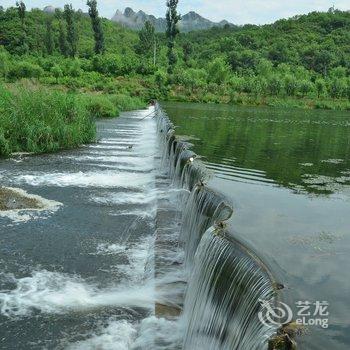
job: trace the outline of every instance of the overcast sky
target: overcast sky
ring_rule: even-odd
[[[333,4],[337,8],[343,10],[350,10],[350,0],[243,0],[179,0],[179,10],[182,15],[191,10],[198,12],[201,15],[214,21],[218,21],[225,19],[233,23],[238,24],[252,23],[259,24],[270,23],[278,19],[290,17],[297,14],[302,14],[317,10],[318,11],[327,11]],[[98,0],[98,4],[101,15],[107,18],[111,18],[117,9],[123,10],[127,6],[131,7],[135,10],[143,10],[148,13],[158,16],[164,16],[166,0]],[[48,5],[52,5],[56,7],[62,7],[64,3],[72,3],[74,8],[86,10],[86,0],[24,0],[28,8],[35,7],[42,8]],[[15,5],[15,1],[11,0],[0,0],[0,5],[6,7]]]

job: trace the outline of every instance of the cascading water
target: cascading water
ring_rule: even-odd
[[[277,332],[277,326],[265,324],[259,321],[258,314],[262,308],[260,299],[273,304],[277,298],[274,281],[264,264],[250,251],[234,238],[226,229],[224,222],[232,216],[233,210],[230,204],[224,196],[208,188],[205,184],[208,179],[208,172],[205,166],[190,149],[190,144],[179,139],[175,135],[174,126],[158,105],[156,111],[162,153],[162,162],[173,185],[185,189],[187,193],[180,196],[179,201],[182,207],[181,227],[178,239],[180,245],[184,251],[184,266],[188,281],[182,314],[179,321],[184,329],[183,350],[205,349],[210,350],[250,350],[267,349],[269,340]]]
[[[219,228],[210,228],[204,235],[198,247],[193,268],[188,286],[184,309],[184,320],[187,327],[184,342],[184,349],[208,349],[213,350],[252,349],[264,349],[267,345],[267,341],[277,330],[273,327],[267,327],[260,322],[257,316],[260,306],[259,299],[272,301],[275,294],[269,277],[252,258],[243,254],[240,246],[235,242],[227,237],[227,233]]]
[[[185,250],[185,262],[186,266],[191,266],[198,245],[205,231],[215,223],[228,220],[232,214],[232,209],[223,197],[212,191],[203,185],[195,185],[188,198],[187,203],[183,211],[182,225],[181,229],[180,238]]]

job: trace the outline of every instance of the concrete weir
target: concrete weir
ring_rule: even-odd
[[[174,126],[160,106],[156,105],[157,126],[161,153],[161,166],[164,176],[157,181],[157,186],[165,190],[175,191],[175,199],[171,202],[164,200],[159,200],[156,221],[155,260],[155,271],[157,287],[166,302],[157,304],[155,314],[159,317],[178,318],[185,333],[181,349],[233,350],[288,349],[290,345],[287,340],[279,341],[284,337],[275,338],[280,332],[277,322],[258,319],[258,315],[264,313],[263,301],[272,307],[276,306],[280,298],[278,284],[262,260],[253,252],[236,239],[234,234],[225,223],[233,214],[233,208],[224,195],[216,192],[206,184],[210,176],[205,166],[190,148],[190,144],[176,136]],[[278,343],[278,347],[273,346]]]
[[[56,349],[115,349],[116,344],[121,350],[255,350],[268,349],[268,343],[272,336],[277,335],[270,343],[271,350],[290,336],[275,325],[259,321],[258,314],[264,310],[259,300],[273,304],[278,301],[279,293],[272,275],[261,259],[237,240],[227,222],[233,214],[233,208],[226,196],[209,187],[210,175],[202,161],[191,149],[186,139],[176,136],[174,126],[159,106],[145,110],[123,113],[119,118],[97,121],[99,142],[76,149],[48,155],[26,156],[20,161],[8,159],[1,162],[0,180],[3,187],[0,191],[0,321],[1,327],[0,348],[24,350],[42,347]]]

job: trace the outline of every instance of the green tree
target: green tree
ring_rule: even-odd
[[[46,22],[45,44],[46,48],[46,52],[50,55],[54,54],[53,53],[55,44],[54,40],[53,31],[52,20],[50,17]]]
[[[320,96],[324,95],[324,94],[326,91],[326,83],[324,79],[323,79],[320,78],[315,81],[315,85],[317,93],[318,98],[320,98]]]
[[[50,69],[52,70],[50,70],[52,74],[56,79],[56,83],[58,83],[58,79],[63,76],[63,74],[62,70],[59,65],[55,65]]]
[[[288,96],[295,96],[298,88],[298,82],[296,78],[293,75],[289,74],[287,75],[286,75],[284,79],[284,83],[285,91]]]
[[[74,11],[71,4],[70,5],[66,4],[64,7],[64,17],[66,21],[67,27],[67,37],[68,49],[68,53],[70,57],[75,57],[77,53],[77,49],[78,37],[75,20],[74,15]]]
[[[218,57],[210,63],[209,62],[208,69],[208,78],[209,82],[212,82],[218,84],[224,84],[227,80],[230,72],[230,68],[226,62],[222,57]]]
[[[166,34],[168,41],[168,51],[167,55],[168,59],[168,73],[170,74],[173,72],[175,64],[176,64],[177,60],[176,54],[174,52],[175,43],[175,39],[179,32],[178,25],[179,20],[180,21],[181,17],[177,11],[178,0],[167,0],[167,8],[166,19],[167,25]]]
[[[333,78],[332,79],[329,83],[329,88],[328,86],[329,93],[332,98],[340,98],[346,95],[347,85],[345,79]]]
[[[104,35],[102,27],[101,20],[98,13],[97,6],[97,1],[95,0],[89,0],[87,1],[87,5],[89,8],[89,15],[91,19],[92,26],[94,33],[95,44],[95,48],[94,49],[96,54],[101,54],[104,52],[105,48],[104,39]]]
[[[0,45],[0,76],[4,77],[5,79],[7,76],[7,75],[9,68],[9,55],[5,49],[3,49]]]
[[[332,64],[335,59],[333,52],[329,50],[321,50],[315,54],[315,65],[314,69],[318,72],[322,74],[324,75],[322,76],[327,76],[329,70]]]
[[[63,56],[68,57],[69,53],[68,49],[68,45],[66,36],[66,32],[62,21],[59,21],[59,36],[58,40],[59,42],[59,46],[60,52]]]
[[[16,3],[18,15],[20,19],[21,25],[21,32],[19,38],[18,37],[20,47],[19,49],[19,53],[21,54],[25,54],[27,53],[29,49],[27,41],[27,31],[25,22],[26,12],[26,6],[23,1],[16,2]]]
[[[22,27],[26,26],[25,25],[26,8],[26,4],[25,6],[24,2],[20,1],[21,2],[16,2],[17,9],[18,13],[21,23]]]
[[[304,97],[308,95],[313,91],[314,87],[313,83],[308,80],[302,80],[299,84],[299,88],[300,94]]]
[[[183,45],[182,47],[184,56],[184,61],[187,66],[189,66],[190,58],[191,55],[193,51],[193,47],[191,43],[192,42],[186,41]]]
[[[155,45],[155,29],[153,25],[150,21],[146,21],[144,26],[139,33],[139,41],[136,46],[135,49],[138,54],[146,57],[150,57],[153,54]]]
[[[267,87],[271,95],[276,96],[280,95],[281,91],[282,91],[283,85],[281,79],[276,75],[272,75],[268,80],[267,84],[269,85]]]

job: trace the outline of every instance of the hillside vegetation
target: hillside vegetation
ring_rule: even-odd
[[[0,7],[0,87],[1,96],[0,154],[5,155],[17,151],[41,152],[76,146],[94,139],[94,132],[91,126],[91,118],[116,116],[122,110],[142,107],[150,99],[279,106],[311,108],[350,109],[350,13],[332,10],[326,13],[315,13],[282,20],[270,25],[215,28],[209,30],[178,34],[175,40],[173,66],[169,70],[167,40],[164,34],[156,34],[150,25],[138,33],[103,18],[95,28],[102,28],[104,39],[100,54],[95,53],[93,29],[89,15],[66,8],[71,17],[67,22],[66,12],[59,11],[49,14],[37,9],[27,12],[23,6],[5,10]],[[43,92],[43,86],[51,92],[47,94]],[[18,129],[14,134],[13,125]]]
[[[62,52],[60,38],[64,22],[62,13],[48,14],[36,9],[26,13],[24,31],[16,8],[0,11],[0,45],[4,48],[0,52],[0,73],[4,80],[9,82],[24,78],[35,78],[45,84],[60,84],[76,89],[84,89],[114,93],[122,93],[147,99],[154,98],[191,101],[298,106],[312,108],[349,108],[350,86],[350,13],[333,10],[326,13],[317,13],[281,20],[271,25],[215,28],[208,30],[180,34],[177,38],[175,49],[177,63],[171,75],[167,76],[166,38],[161,34],[153,34],[155,39],[140,35],[141,43],[138,34],[106,19],[102,21],[106,50],[103,55],[95,55],[92,30],[89,16],[80,12],[74,12],[78,33],[77,56],[70,58]],[[153,62],[154,40],[156,41],[156,63]]]

